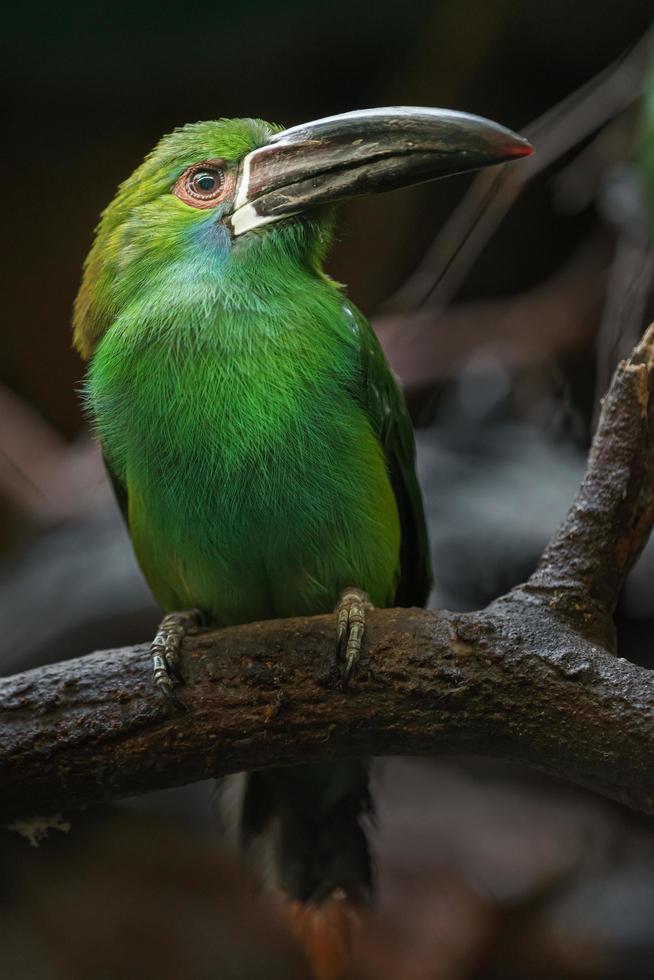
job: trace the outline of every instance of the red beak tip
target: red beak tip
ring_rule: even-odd
[[[526,140],[512,144],[508,151],[508,155],[515,158],[520,158],[529,156],[533,154],[534,150],[533,146]]]

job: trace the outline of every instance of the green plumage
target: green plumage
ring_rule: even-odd
[[[369,325],[320,267],[331,238],[331,211],[310,212],[233,239],[223,221],[234,200],[210,209],[193,208],[170,192],[181,173],[199,161],[221,158],[228,166],[267,141],[274,128],[256,120],[225,120],[186,127],[166,137],[124,185],[101,219],[75,309],[75,341],[83,356],[91,358],[86,384],[86,401],[145,576],[164,611],[200,608],[217,625],[332,611],[346,586],[366,590],[375,606],[424,603],[431,581],[421,497],[415,477],[413,434],[402,397]],[[327,897],[335,887],[365,890],[370,886],[370,860],[358,816],[369,808],[366,765],[344,762],[259,775],[248,780],[240,828],[245,851],[270,828],[275,833],[275,881],[296,898]]]
[[[252,149],[272,131],[262,123],[243,120],[189,126],[168,137],[124,186],[103,217],[87,266],[76,314],[76,341],[85,354],[94,351],[87,382],[87,403],[128,519],[135,550],[149,584],[164,610],[199,607],[220,624],[332,610],[343,587],[354,584],[368,592],[374,604],[423,603],[428,587],[427,546],[419,491],[414,476],[413,439],[403,400],[369,326],[319,266],[330,237],[330,215],[283,224],[232,247],[217,230],[214,211],[196,211],[169,194],[170,186],[183,169],[197,159],[237,156]]]

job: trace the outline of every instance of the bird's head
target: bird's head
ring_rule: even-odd
[[[439,109],[403,107],[363,110],[342,114],[284,130],[256,119],[224,119],[187,125],[164,137],[123,185],[101,217],[75,306],[74,327],[75,343],[84,357],[90,356],[111,322],[146,290],[159,290],[163,305],[172,303],[175,295],[206,295],[223,280],[242,280],[244,270],[254,282],[265,266],[282,258],[317,269],[330,239],[331,205],[348,197],[379,192],[511,160],[532,152],[528,142],[505,128],[480,117]]]

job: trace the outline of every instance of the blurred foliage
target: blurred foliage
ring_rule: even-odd
[[[644,195],[648,205],[650,228],[654,226],[654,56],[652,58],[645,81],[642,102],[642,108],[638,133],[637,160],[642,178]]]

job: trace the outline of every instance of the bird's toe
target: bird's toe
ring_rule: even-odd
[[[179,654],[184,637],[202,625],[203,618],[199,609],[180,612],[174,612],[165,616],[159,627],[150,649],[152,659],[154,684],[167,701],[181,711],[187,710],[176,694],[175,686],[185,683],[180,669]]]
[[[367,593],[357,588],[347,588],[342,594],[336,607],[337,621],[336,662],[339,671],[342,689],[346,689],[352,672],[360,656],[365,629],[366,610],[373,608]]]

